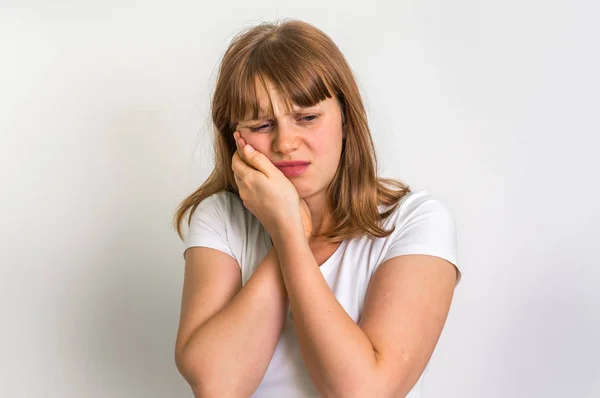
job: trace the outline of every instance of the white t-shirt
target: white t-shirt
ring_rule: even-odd
[[[441,202],[425,191],[413,191],[403,197],[397,208],[382,224],[387,231],[395,224],[396,230],[387,238],[369,238],[365,236],[345,240],[331,256],[319,268],[339,302],[357,324],[360,320],[367,288],[373,274],[380,264],[392,257],[408,254],[426,254],[443,258],[457,266],[457,248],[455,224],[449,211]],[[231,192],[224,191],[211,195],[200,203],[192,216],[190,227],[185,240],[185,249],[195,246],[203,246],[219,250],[233,257],[241,267],[243,286],[272,247],[268,233],[255,216],[245,208],[241,199]],[[292,320],[292,313],[288,311],[284,328],[265,376],[253,396],[257,398],[293,398],[320,397],[311,379],[301,355],[296,333]],[[420,398],[420,389],[427,367],[407,397]],[[389,207],[379,206],[380,213]]]

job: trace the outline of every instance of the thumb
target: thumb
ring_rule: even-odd
[[[250,155],[250,154],[255,152],[255,149],[249,144],[247,142],[243,149],[245,154]]]
[[[245,159],[251,166],[260,171],[268,177],[270,174],[270,170],[269,166],[272,166],[272,163],[260,152],[255,150],[250,144],[246,144],[243,149]]]

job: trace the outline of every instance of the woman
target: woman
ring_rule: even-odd
[[[424,191],[413,192],[402,182],[377,177],[376,157],[361,97],[351,70],[339,49],[326,34],[306,22],[290,20],[257,25],[237,34],[222,58],[212,104],[212,117],[215,128],[215,169],[205,183],[181,203],[174,220],[181,239],[181,222],[189,210],[189,232],[185,240],[185,270],[181,315],[175,350],[176,365],[197,397],[418,397],[420,381],[443,328],[460,274],[457,267],[454,220],[442,203]]]

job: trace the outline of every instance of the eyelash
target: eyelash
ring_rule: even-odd
[[[302,120],[306,122],[311,122],[315,121],[318,117],[318,115],[310,115],[306,116],[299,119]],[[250,128],[250,131],[253,132],[257,132],[266,126],[268,126],[268,124],[264,124],[257,127],[254,127]],[[303,120],[307,118],[313,118],[309,120]]]

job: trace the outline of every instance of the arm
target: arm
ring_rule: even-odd
[[[276,250],[274,246],[257,268],[245,286],[241,287],[240,267],[233,258],[216,250],[203,247],[194,247],[187,251],[180,325],[176,345],[175,358],[178,369],[191,386],[196,397],[236,397],[251,396],[262,380],[272,357],[283,326],[288,307],[285,289],[279,268]]]
[[[278,250],[281,269],[290,302],[302,354],[313,382],[324,397],[392,397],[405,396],[415,384],[427,363],[437,342],[446,319],[454,289],[456,274],[452,264],[442,259],[423,255],[394,257],[381,264],[371,280],[360,325],[356,324],[337,300],[321,273],[306,240],[301,239],[301,228],[288,228],[273,239]]]

